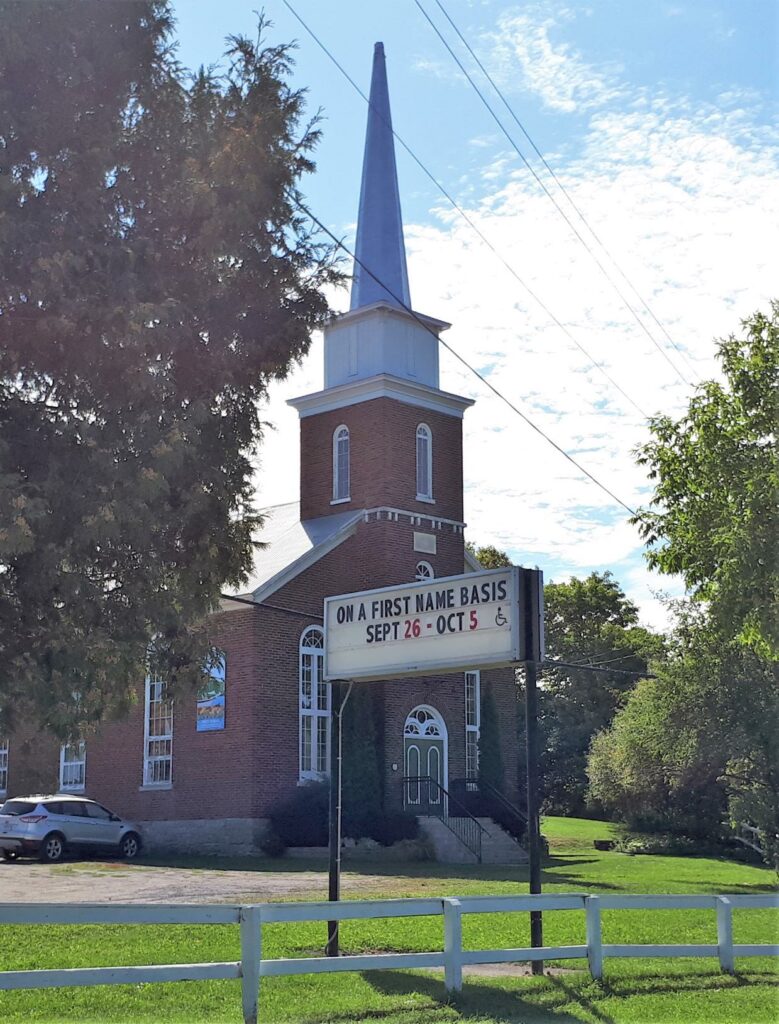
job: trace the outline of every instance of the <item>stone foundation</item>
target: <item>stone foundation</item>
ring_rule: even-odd
[[[138,821],[143,837],[145,851],[154,854],[190,854],[232,856],[256,855],[261,853],[259,844],[269,828],[267,819],[224,818],[220,819]]]

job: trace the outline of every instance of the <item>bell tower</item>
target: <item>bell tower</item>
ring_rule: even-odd
[[[324,332],[324,389],[290,401],[301,417],[301,517],[303,521],[353,510],[364,510],[367,518],[376,511],[411,519],[449,524],[462,546],[462,417],[471,400],[442,391],[439,386],[438,336],[451,325],[416,311],[412,314],[383,43],[375,43],[360,196],[350,311],[332,318]]]

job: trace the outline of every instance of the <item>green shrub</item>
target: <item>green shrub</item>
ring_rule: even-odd
[[[312,781],[298,787],[294,794],[275,803],[269,813],[271,828],[284,847],[309,847],[326,846],[328,841],[329,797],[329,783]]]
[[[403,812],[391,812],[382,814],[378,819],[373,830],[369,833],[370,837],[381,843],[382,845],[387,846],[397,842],[409,840],[416,840],[420,834],[419,822],[416,816]]]

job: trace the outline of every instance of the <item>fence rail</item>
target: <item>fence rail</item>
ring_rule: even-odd
[[[286,975],[395,969],[443,968],[446,990],[459,991],[462,987],[462,969],[467,965],[538,960],[587,959],[592,978],[601,979],[605,957],[718,957],[722,971],[735,973],[735,957],[778,956],[779,944],[733,944],[733,909],[779,908],[779,895],[673,895],[595,896],[580,894],[413,899],[232,905],[0,904],[0,924],[234,924],[240,927],[241,959],[235,962],[10,971],[0,972],[0,990],[225,979],[241,979],[244,1024],[257,1024],[260,978]],[[444,929],[443,950],[434,952],[326,957],[267,959],[262,958],[262,926],[269,923],[414,917],[442,916]],[[584,911],[587,943],[579,945],[483,950],[462,949],[462,915],[534,911]],[[602,942],[602,911],[663,909],[710,910],[716,913],[717,944],[611,944]]]

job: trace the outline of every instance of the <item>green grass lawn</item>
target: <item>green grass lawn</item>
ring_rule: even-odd
[[[695,1024],[769,1024],[779,1019],[779,969],[769,957],[738,961],[736,978],[720,974],[716,960],[606,960],[604,983],[592,983],[580,960],[559,964],[570,971],[542,978],[466,976],[462,995],[447,1001],[441,973],[400,971],[269,979],[261,987],[261,1020],[277,1022],[357,1022],[367,1020],[391,1024],[466,1022],[473,1024],[559,1024],[582,1021],[597,1024]],[[603,893],[752,893],[773,891],[775,875],[764,868],[717,859],[628,855],[593,850],[592,839],[611,837],[612,825],[577,819],[547,818],[542,828],[551,845],[543,882],[545,891]],[[238,928],[218,926],[0,926],[0,968],[17,969],[230,960],[239,958]],[[240,1022],[240,984],[236,981],[0,993],[0,1021],[95,1022]],[[384,876],[383,897],[527,893],[527,870],[516,868],[446,868],[441,865],[360,865],[354,870]],[[716,942],[715,913],[706,911],[605,912],[604,942]],[[438,918],[344,922],[340,936],[344,953],[442,949],[442,920]],[[494,914],[464,918],[464,946],[486,948],[529,945],[528,915]],[[268,925],[264,930],[264,956],[320,955],[324,938],[323,924]],[[737,911],[734,917],[735,942],[777,942],[776,911]],[[584,942],[584,914],[578,911],[545,914],[544,940],[552,945]],[[296,864],[257,861],[258,870],[297,868]],[[307,898],[322,899],[323,892],[311,892]]]

